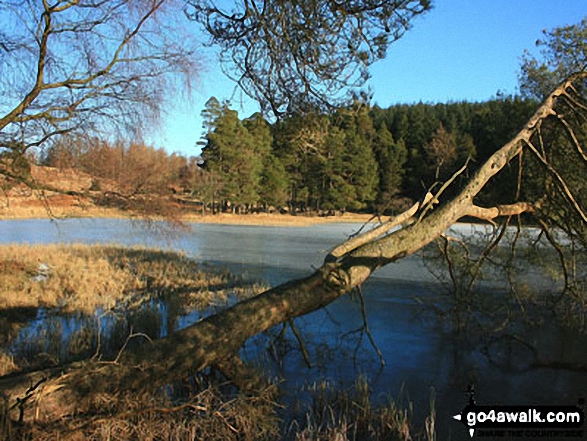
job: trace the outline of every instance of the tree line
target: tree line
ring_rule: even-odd
[[[455,170],[467,164],[470,173],[518,131],[537,105],[533,99],[499,96],[489,101],[480,103],[459,102],[444,104],[395,105],[385,109],[357,101],[353,105],[320,114],[313,113],[285,118],[271,124],[259,114],[241,120],[228,103],[221,103],[215,98],[209,99],[203,112],[205,133],[202,152],[202,166],[208,180],[193,191],[201,198],[226,210],[238,205],[242,209],[277,207],[296,212],[331,213],[350,210],[389,214],[405,208],[427,190],[450,178]],[[515,185],[514,175],[505,179],[509,186]]]
[[[292,116],[271,123],[259,113],[243,119],[226,102],[219,102],[215,97],[209,99],[202,114],[204,121],[201,156],[189,157],[148,146],[141,142],[109,142],[95,137],[65,136],[44,152],[41,159],[43,165],[81,170],[95,178],[95,190],[114,189],[127,196],[142,194],[167,196],[173,193],[197,201],[211,211],[231,211],[274,210],[328,214],[347,211],[361,211],[382,214],[392,214],[410,205],[424,192],[448,180],[456,170],[467,164],[467,170],[459,179],[465,178],[520,129],[537,104],[534,99],[508,96],[500,96],[482,103],[459,102],[443,104],[405,104],[382,108],[357,101],[352,105],[329,112]],[[516,185],[516,170],[504,170],[504,176],[486,198],[488,203]]]

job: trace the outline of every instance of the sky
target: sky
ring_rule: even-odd
[[[372,76],[368,83],[373,95],[373,103],[385,108],[394,104],[423,102],[432,103],[455,101],[483,101],[495,97],[498,93],[515,94],[518,90],[518,77],[522,55],[526,49],[537,55],[536,41],[542,37],[542,30],[578,23],[587,13],[587,0],[433,0],[434,10],[414,20],[412,29],[388,49],[387,57],[370,67]],[[206,101],[213,96],[220,100],[230,99],[232,108],[245,118],[260,109],[257,104],[243,95],[221,71],[213,54],[209,53],[204,68],[199,74],[191,98],[180,92],[161,119],[161,124],[146,135],[146,141],[156,147],[162,147],[170,153],[176,152],[189,156],[199,155],[200,151],[196,144],[202,134],[201,112]]]

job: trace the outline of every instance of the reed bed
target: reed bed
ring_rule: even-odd
[[[209,305],[217,295],[226,295],[225,290],[214,290],[210,287],[237,287],[238,283],[232,282],[230,274],[203,268],[197,262],[180,253],[142,248],[128,248],[113,246],[64,245],[7,245],[0,247],[0,302],[0,310],[14,308],[58,308],[64,312],[80,312],[90,314],[97,309],[111,309],[118,302],[139,298],[147,292],[160,295],[187,294],[204,305]]]

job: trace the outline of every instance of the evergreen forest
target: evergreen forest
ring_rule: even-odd
[[[356,101],[352,106],[335,109],[328,113],[293,116],[270,123],[259,113],[243,119],[226,103],[210,97],[202,114],[204,121],[201,156],[188,157],[147,146],[139,142],[109,142],[97,139],[63,138],[48,149],[42,159],[42,165],[64,168],[74,168],[110,182],[125,195],[145,194],[167,196],[174,195],[199,204],[206,210],[240,212],[275,211],[329,215],[348,211],[388,214],[400,212],[428,190],[438,189],[445,181],[453,180],[451,191],[458,191],[459,183],[469,178],[476,168],[520,130],[537,106],[535,100],[511,96],[500,96],[482,103],[459,102],[444,104],[404,104],[383,108]],[[482,202],[488,204],[509,194],[515,197],[518,172],[514,166],[502,172]]]

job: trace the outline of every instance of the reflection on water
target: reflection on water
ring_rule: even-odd
[[[371,331],[387,363],[383,367],[361,331],[362,321],[359,302],[348,295],[324,309],[295,321],[308,347],[313,368],[307,367],[291,334],[285,343],[276,340],[280,328],[250,341],[242,351],[249,360],[260,361],[273,374],[285,377],[288,391],[296,390],[308,382],[325,378],[336,384],[348,385],[361,373],[370,379],[375,399],[398,398],[405,404],[413,402],[416,422],[421,422],[429,409],[430,387],[435,389],[439,439],[468,439],[462,425],[454,422],[451,416],[461,410],[467,401],[467,385],[474,383],[478,402],[486,404],[527,405],[574,404],[587,393],[585,371],[536,366],[536,355],[524,342],[538,348],[541,358],[553,361],[587,365],[586,338],[549,324],[527,330],[516,339],[503,339],[480,345],[478,339],[447,334],[442,322],[413,298],[434,299],[439,288],[418,257],[412,256],[379,271],[363,287]],[[217,225],[193,225],[192,230],[171,237],[121,220],[71,220],[55,224],[42,220],[0,222],[0,242],[22,242],[39,243],[66,242],[136,244],[178,249],[202,261],[223,265],[232,271],[273,285],[308,274],[314,266],[319,266],[327,250],[353,232],[358,225],[341,224],[306,227],[260,227]],[[177,302],[154,299],[135,310],[121,315],[105,314],[90,318],[72,317],[52,317],[43,310],[13,342],[13,350],[32,360],[40,354],[62,359],[96,353],[99,344],[101,353],[114,356],[129,333],[145,333],[154,339],[193,323],[212,311],[187,311]],[[48,336],[40,343],[31,344],[39,334]]]

